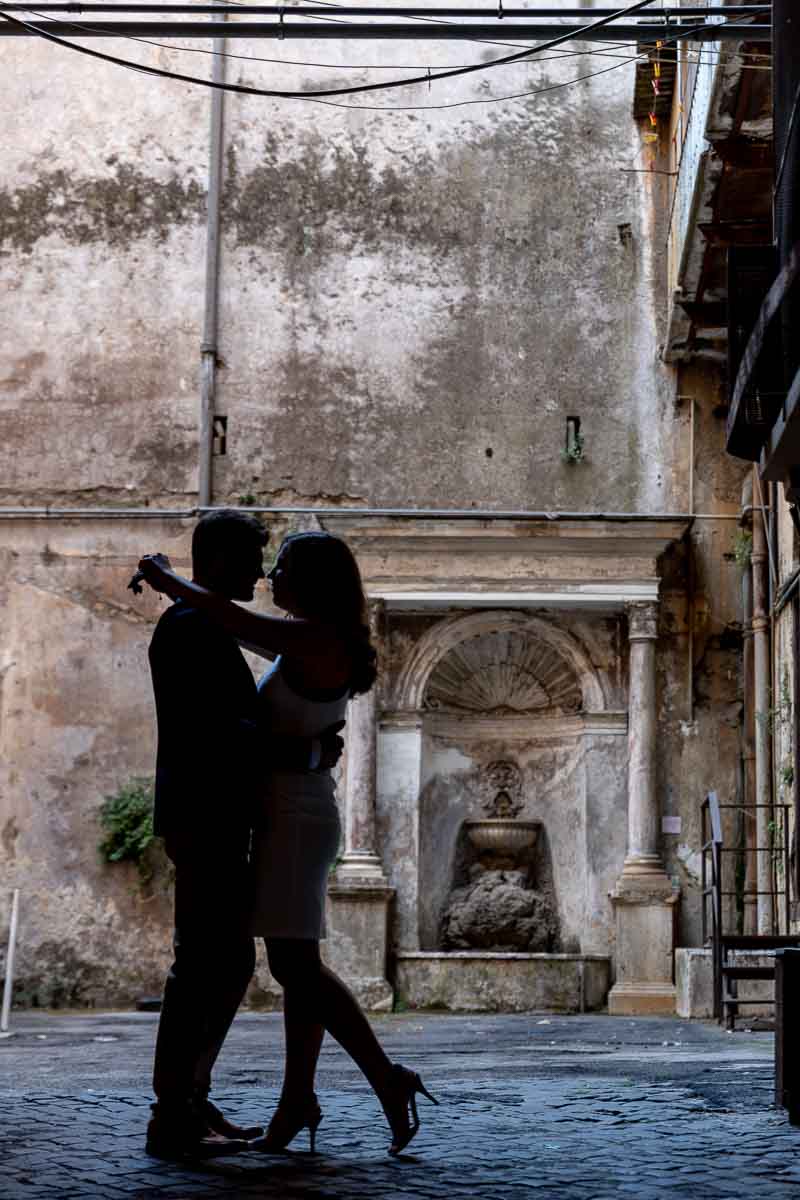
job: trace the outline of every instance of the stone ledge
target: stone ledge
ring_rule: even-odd
[[[675,953],[676,989],[676,1012],[679,1017],[697,1019],[713,1019],[713,967],[710,948],[679,947]],[[763,1004],[748,1004],[741,1015],[774,1017],[774,981],[743,980],[738,982],[740,999],[763,1000]],[[774,957],[758,951],[739,951],[729,954],[729,965],[748,966],[774,966]]]
[[[604,1004],[609,984],[611,959],[601,955],[557,954],[489,951],[417,952],[398,952],[394,957],[398,999],[411,1008],[440,1008],[452,1011],[517,1012],[535,1011],[580,1012],[600,1007]]]

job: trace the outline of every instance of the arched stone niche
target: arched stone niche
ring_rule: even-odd
[[[562,948],[607,954],[614,922],[607,897],[625,850],[626,797],[624,715],[608,713],[606,684],[578,638],[551,618],[504,610],[448,616],[427,630],[412,648],[387,693],[381,726],[378,826],[384,864],[397,891],[394,940],[399,949],[438,949],[439,923],[453,880],[462,821],[484,815],[487,768],[501,760],[517,764],[522,778],[520,818],[543,822],[535,869],[551,882],[560,911]]]
[[[456,650],[455,658],[462,659],[470,653],[464,648],[479,641],[495,653],[503,636],[549,650],[554,660],[560,659],[573,674],[581,695],[581,707],[585,712],[596,713],[606,710],[606,695],[599,675],[584,648],[571,634],[554,623],[541,617],[513,611],[485,611],[464,616],[459,614],[444,619],[426,632],[416,645],[398,675],[391,700],[397,711],[420,711],[424,706],[424,701],[431,677],[442,660]],[[529,671],[530,663],[519,665]]]

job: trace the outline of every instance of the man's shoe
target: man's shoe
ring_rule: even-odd
[[[212,1132],[223,1136],[229,1139],[248,1141],[263,1135],[265,1130],[262,1126],[242,1127],[236,1125],[229,1121],[219,1109],[207,1098],[200,1103],[199,1112]]]
[[[171,1121],[155,1115],[148,1124],[145,1150],[151,1156],[170,1161],[182,1161],[201,1160],[234,1155],[248,1148],[248,1142],[223,1136],[197,1121]]]

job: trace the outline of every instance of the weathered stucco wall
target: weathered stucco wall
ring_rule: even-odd
[[[97,817],[102,800],[132,778],[153,776],[154,726],[146,654],[151,624],[163,603],[154,597],[126,600],[125,586],[144,531],[140,525],[104,521],[82,526],[47,528],[41,524],[14,525],[14,549],[6,545],[1,554],[0,593],[3,615],[0,661],[0,843],[2,847],[2,902],[5,909],[9,888],[20,887],[19,996],[30,1004],[124,1004],[159,989],[168,954],[169,903],[158,890],[145,902],[135,869],[126,863],[112,866],[102,863],[97,848],[104,834]],[[174,546],[184,538],[179,522],[153,528],[159,544]]]
[[[723,463],[719,399],[702,368],[678,374],[659,363],[657,306],[664,262],[647,180],[621,169],[639,165],[640,135],[632,120],[629,67],[532,98],[428,112],[382,113],[231,97],[226,101],[218,411],[228,416],[228,453],[215,459],[215,502],[314,503],[663,512],[687,509],[688,408],[672,403],[676,392],[697,396],[695,507],[703,513],[738,509],[741,471]],[[0,189],[0,282],[7,297],[0,365],[0,504],[183,506],[195,503],[209,95],[105,66],[35,41],[0,41],[4,175]],[[96,811],[104,795],[152,768],[153,722],[145,649],[159,601],[125,595],[126,578],[142,550],[162,549],[186,563],[188,523],[114,521],[99,523],[1,523],[0,880],[23,888],[19,970],[24,995],[39,1002],[121,1003],[157,987],[168,956],[168,912],[161,898],[142,906],[131,871],[98,864]],[[667,847],[668,869],[693,887],[702,789],[736,787],[737,569],[729,558],[731,524],[697,524],[693,535],[696,690],[694,721],[686,725],[687,555],[677,551],[667,565],[661,643],[661,809],[683,816],[681,842]],[[558,85],[587,73],[584,59],[549,60],[377,100],[388,105],[447,103]],[[432,55],[418,44],[344,47],[298,43],[284,56],[318,62],[415,63]],[[397,725],[384,731],[382,772],[403,795],[418,796],[422,781],[407,775],[407,746],[419,733]],[[233,63],[232,77],[324,86],[362,73]],[[587,792],[587,823],[605,831],[607,797],[620,785],[621,764],[611,755],[601,792]],[[178,69],[197,68],[197,56],[105,43],[107,49]],[[586,461],[571,467],[561,460],[567,416],[580,416]],[[589,911],[605,905],[606,843],[595,838],[586,851],[599,856]],[[434,63],[495,57],[496,47],[437,46]],[[412,805],[383,845],[387,855],[415,832]],[[625,646],[611,653],[620,710],[625,708]],[[697,901],[684,901],[682,941],[697,940]],[[234,53],[282,57],[283,47],[236,42]],[[607,834],[618,858],[620,825]],[[416,888],[397,862],[402,888]]]
[[[636,175],[622,172],[639,150],[626,70],[516,101],[434,111],[378,113],[231,96],[226,109],[219,409],[229,419],[228,456],[217,463],[219,499],[335,496],[379,504],[641,509],[671,506],[670,480],[661,467],[670,429],[663,419],[669,373],[657,364],[644,193]],[[16,299],[5,320],[9,358],[3,374],[2,438],[11,456],[1,482],[6,500],[75,496],[157,502],[190,495],[195,485],[194,441],[202,294],[208,103],[206,92],[138,76],[31,41],[4,41],[0,47],[5,77],[15,81],[1,99],[6,167],[0,197],[3,280]],[[525,64],[367,101],[389,105],[451,103],[564,84],[584,71],[551,55],[540,65]],[[441,64],[496,56],[496,50],[452,43],[431,48],[386,43],[349,46],[352,60],[406,63],[432,57]],[[576,471],[560,461],[567,415],[581,416],[588,461]],[[353,72],[284,68],[279,73],[290,88],[352,79]],[[325,41],[292,47],[311,62],[333,61],[344,52]],[[197,57],[160,50],[159,65],[184,68]],[[263,55],[260,44],[236,41],[235,54]],[[260,78],[258,68],[235,63],[231,73]],[[128,56],[148,51],[111,44]]]
[[[701,805],[706,794],[714,789],[723,803],[739,803],[742,797],[741,734],[742,704],[742,565],[735,558],[744,477],[750,472],[747,465],[730,458],[724,452],[726,416],[724,382],[716,365],[683,364],[676,372],[675,394],[684,398],[677,403],[675,437],[688,467],[690,452],[691,403],[694,407],[693,495],[696,514],[719,514],[719,519],[697,519],[685,544],[671,552],[662,566],[661,636],[658,644],[659,708],[658,779],[661,813],[681,816],[681,834],[662,837],[667,873],[680,882],[679,945],[694,946],[702,944],[700,887]],[[724,834],[728,842],[736,836],[735,814],[726,814]],[[692,666],[687,636],[690,620],[693,625]],[[733,889],[734,855],[725,865]],[[688,503],[688,475],[684,503]]]

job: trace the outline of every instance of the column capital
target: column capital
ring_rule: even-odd
[[[626,604],[629,626],[629,641],[656,641],[658,634],[658,604],[651,601],[634,601]]]

